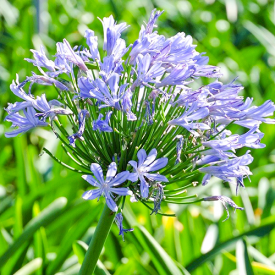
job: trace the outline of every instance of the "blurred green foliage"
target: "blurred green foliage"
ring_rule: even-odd
[[[255,104],[261,104],[268,99],[274,100],[275,58],[275,1],[224,0],[174,1],[162,0],[96,0],[90,1],[78,0],[18,0],[12,1],[0,0],[0,118],[2,122],[5,115],[3,108],[9,102],[15,102],[15,97],[8,89],[17,72],[21,81],[36,68],[22,59],[31,57],[30,48],[38,49],[42,43],[50,55],[55,54],[55,43],[65,38],[73,45],[85,45],[83,35],[86,28],[92,28],[100,38],[98,43],[102,43],[102,27],[98,19],[113,14],[117,21],[125,21],[132,26],[123,37],[132,44],[138,35],[140,25],[147,20],[153,7],[166,10],[158,22],[158,32],[170,37],[180,31],[192,35],[198,45],[198,51],[207,53],[211,64],[220,66],[224,75],[222,81],[227,82],[237,77],[245,87],[243,95],[255,98]],[[256,158],[251,166],[253,174],[250,182],[246,179],[246,188],[234,199],[237,204],[245,207],[245,211],[231,214],[231,218],[223,224],[224,211],[219,202],[188,206],[163,206],[163,212],[175,212],[178,218],[172,218],[150,215],[148,209],[139,204],[128,204],[124,212],[125,225],[135,227],[134,232],[127,234],[124,243],[118,235],[118,230],[114,225],[108,238],[95,274],[189,274],[201,275],[214,274],[275,274],[275,153],[274,146],[275,126],[262,124],[261,129],[265,134],[263,141],[268,147],[251,153]],[[86,202],[81,199],[81,194],[87,186],[80,176],[54,163],[45,155],[40,154],[44,146],[65,162],[71,163],[53,134],[42,128],[13,139],[5,139],[4,133],[10,125],[5,122],[0,127],[0,257],[1,274],[77,274],[88,242],[91,238],[103,206],[102,202]],[[232,196],[235,188],[214,179],[208,186],[192,188],[199,196],[217,194]],[[46,87],[48,96],[54,95],[54,90]],[[44,90],[37,90],[38,94]]]

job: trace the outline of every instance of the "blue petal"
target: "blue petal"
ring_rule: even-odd
[[[140,149],[137,154],[138,160],[138,166],[141,166],[144,162],[147,156],[146,151],[144,149]]]
[[[92,163],[90,168],[97,180],[102,184],[104,183],[103,173],[102,169],[100,165],[96,163]]]
[[[138,174],[136,173],[130,173],[129,178],[128,176],[128,180],[133,181],[131,182],[136,182],[138,179]]]
[[[135,161],[131,161],[127,162],[135,169],[136,172],[137,170],[137,162]]]
[[[113,162],[109,165],[108,170],[106,176],[106,182],[109,182],[116,174],[117,170],[117,166],[115,162]]]
[[[147,198],[149,194],[149,185],[145,180],[143,176],[141,176],[140,179],[140,190],[142,198]]]
[[[102,192],[100,189],[96,189],[94,190],[90,190],[83,193],[82,198],[86,200],[92,200],[101,196]]]
[[[116,212],[117,212],[118,208],[116,204],[109,194],[105,194],[107,195],[105,196],[107,205],[111,211]]]
[[[110,188],[110,191],[113,193],[117,194],[121,196],[131,195],[133,194],[132,191],[127,188]]]
[[[155,171],[159,170],[166,166],[168,162],[168,158],[161,158],[159,159],[158,159],[155,161],[150,165],[146,168],[146,172]]]
[[[100,184],[90,175],[82,175],[82,178],[87,181],[87,182],[93,186],[100,187]]]
[[[125,171],[120,173],[118,175],[109,182],[109,186],[115,186],[119,185],[127,180],[129,176],[130,172],[129,171]]]
[[[165,176],[157,174],[154,174],[144,173],[144,176],[148,178],[150,180],[156,181],[169,182],[167,178]]]
[[[144,163],[143,164],[144,166],[148,166],[149,165],[156,159],[157,155],[157,151],[155,148],[151,150],[146,159]]]

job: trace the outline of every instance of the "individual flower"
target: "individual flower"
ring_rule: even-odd
[[[97,36],[94,36],[94,31],[87,29],[84,36],[86,38],[86,42],[89,47],[91,56],[92,59],[96,60],[100,60],[100,57],[98,49],[98,40]]]
[[[207,107],[198,108],[197,104],[195,103],[193,104],[192,104],[190,108],[186,108],[183,114],[178,118],[172,120],[168,122],[168,124],[173,125],[178,125],[183,127],[189,131],[195,136],[199,136],[199,134],[195,131],[192,129],[209,130],[210,128],[207,124],[200,122],[194,122],[196,121],[207,117],[209,113],[209,111]]]
[[[164,197],[164,187],[159,183],[157,183],[154,187],[152,196],[153,196],[154,203],[154,207],[151,213],[151,216],[153,213],[157,214],[160,209],[161,203]]]
[[[137,78],[133,84],[131,88],[132,92],[136,87],[140,86],[146,86],[149,82],[151,83],[155,83],[160,81],[156,80],[157,76],[162,76],[165,71],[166,70],[162,67],[162,62],[158,62],[154,63],[151,67],[151,61],[152,59],[149,53],[144,56],[140,54],[139,54],[137,58]]]
[[[223,222],[229,219],[229,212],[227,206],[227,204],[235,209],[236,212],[236,209],[243,210],[245,209],[242,207],[237,206],[234,201],[229,198],[225,196],[212,196],[210,197],[203,198],[204,201],[220,201],[223,205],[227,213],[227,216],[225,220],[223,220]]]
[[[132,228],[128,229],[124,229],[122,224],[123,220],[123,216],[122,213],[118,213],[115,217],[115,221],[119,229],[119,235],[122,236],[123,242],[124,240],[124,233],[131,232],[135,230]]]
[[[183,146],[183,142],[184,140],[182,135],[178,135],[176,138],[178,139],[176,147],[177,156],[175,164],[177,164],[181,162],[181,154]]]
[[[5,135],[8,138],[17,136],[19,134],[24,133],[33,128],[40,126],[46,126],[49,124],[43,121],[42,121],[37,118],[35,110],[31,107],[27,107],[27,108],[23,110],[25,117],[17,113],[12,114],[6,117],[5,120],[12,122],[12,126],[10,127],[17,127],[19,128],[10,132],[6,132]]]
[[[76,54],[72,48],[69,43],[66,39],[63,39],[63,43],[59,42],[58,44],[57,42],[57,57],[61,58],[61,59],[55,62],[56,66],[64,65],[66,67],[71,65],[67,64],[66,61],[68,61],[79,67],[79,68],[85,72],[89,70],[88,69],[83,60],[80,56]],[[71,68],[69,67],[68,71],[70,72],[71,70]]]
[[[127,89],[122,98],[122,103],[121,101],[122,109],[126,114],[127,118],[128,121],[132,121],[137,120],[137,118],[135,114],[131,111],[132,103],[132,95],[133,95],[130,89]]]
[[[246,154],[240,157],[236,157],[232,159],[219,161],[210,163],[210,166],[206,167],[199,168],[199,171],[202,172],[206,174],[203,179],[202,181],[202,185],[206,185],[211,177],[212,176],[218,177],[219,178],[230,183],[232,183],[234,178],[235,179],[237,180],[236,191],[237,194],[238,190],[239,186],[240,186],[244,187],[243,180],[244,177],[247,177],[252,174],[247,165],[248,165],[253,162],[253,157],[249,154],[249,150]]]
[[[90,168],[95,177],[88,175],[83,175],[82,178],[88,182],[88,183],[97,188],[92,190],[87,191],[82,195],[83,199],[88,200],[92,200],[98,198],[102,195],[105,197],[107,204],[111,211],[117,212],[118,208],[114,200],[115,196],[114,194],[121,196],[131,195],[132,191],[125,187],[116,187],[127,180],[129,176],[129,171],[125,171],[117,174],[117,166],[115,162],[112,162],[109,166],[107,172],[105,180],[104,178],[102,169],[100,165],[96,163],[92,163]]]
[[[40,48],[40,52],[35,50],[30,50],[33,54],[35,60],[27,58],[25,58],[25,60],[31,63],[35,66],[40,67],[44,67],[50,71],[55,71],[55,63],[51,60],[49,60],[46,56],[45,51],[43,46],[41,44]]]
[[[87,116],[89,116],[89,112],[86,110],[81,110],[78,115],[79,128],[77,132],[70,136],[68,138],[69,141],[71,146],[75,147],[75,140],[78,139],[83,139],[82,135],[83,135],[85,127],[85,121]]]
[[[140,182],[140,191],[142,198],[147,198],[149,194],[149,183],[145,180],[153,181],[168,182],[168,180],[165,176],[158,174],[152,174],[148,172],[153,172],[159,170],[163,168],[167,165],[169,159],[165,158],[161,158],[156,160],[157,155],[157,151],[156,149],[152,149],[148,155],[148,157],[145,150],[144,149],[140,149],[137,154],[138,162],[132,160],[128,163],[133,167],[134,171],[134,172],[129,175],[129,180],[133,182],[136,182],[139,178]]]
[[[181,85],[186,84],[190,82],[186,82],[186,79],[190,78],[196,71],[196,67],[193,65],[188,66],[187,64],[182,65],[180,64],[173,68],[170,74],[166,77],[159,83],[156,84],[156,87],[160,87],[168,85]]]
[[[121,108],[118,102],[121,100],[125,90],[128,84],[124,84],[120,86],[118,85],[120,77],[117,73],[113,73],[106,83],[101,79],[91,80],[88,76],[87,78],[83,77],[79,78],[80,97],[85,98],[94,98],[103,104],[99,106],[100,108],[109,107],[113,107],[120,111]]]
[[[99,132],[113,132],[113,130],[111,126],[109,126],[110,116],[111,118],[112,111],[108,111],[106,115],[105,120],[102,120],[103,116],[104,115],[100,113],[97,120],[93,122],[93,130],[99,130]]]

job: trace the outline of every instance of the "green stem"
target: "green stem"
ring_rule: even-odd
[[[98,260],[103,247],[109,233],[112,224],[115,217],[115,215],[108,207],[106,203],[103,210],[100,219],[93,236],[88,249],[85,256],[83,263],[79,272],[79,275],[88,275],[93,274]]]

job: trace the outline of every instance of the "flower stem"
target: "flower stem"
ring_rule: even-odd
[[[99,257],[110,230],[112,224],[115,217],[115,215],[108,207],[106,203],[105,205],[101,215],[100,219],[93,236],[88,249],[85,256],[83,263],[79,272],[79,275],[86,275],[93,274]]]

